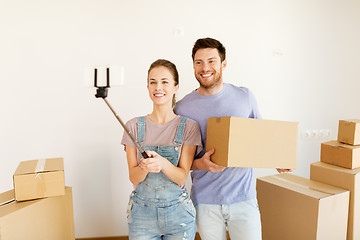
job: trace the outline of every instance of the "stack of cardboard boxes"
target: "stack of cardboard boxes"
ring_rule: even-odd
[[[0,240],[7,240],[71,240],[75,239],[74,228],[74,222],[72,198],[72,189],[69,187],[65,187],[63,158],[51,158],[21,162],[13,175],[14,189],[0,194]]]
[[[263,240],[285,240],[290,239],[295,240],[326,239],[341,240],[339,239],[356,240],[360,239],[360,154],[360,130],[360,120],[339,120],[338,140],[322,143],[321,148],[321,161],[311,164],[310,171],[310,180],[290,174],[281,174],[257,179],[257,187],[259,206],[262,220]]]
[[[326,142],[321,144],[321,161],[311,164],[310,171],[310,179],[346,189],[350,191],[350,199],[347,234],[347,240],[360,240],[360,120],[356,119],[352,119],[348,120],[339,120],[338,137],[337,141]]]
[[[257,186],[258,198],[262,221],[263,240],[346,240],[349,200],[349,191],[345,189],[296,176],[292,174],[282,174],[258,179]],[[290,169],[296,169],[297,157],[298,123],[282,121],[233,117],[208,118],[206,150],[216,148],[211,158],[217,164],[227,167],[281,168]]]

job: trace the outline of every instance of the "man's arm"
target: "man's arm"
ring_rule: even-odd
[[[225,167],[218,165],[212,162],[210,158],[213,153],[216,150],[212,149],[207,152],[200,158],[198,159],[194,159],[193,164],[192,162],[191,170],[205,170],[211,172],[220,172],[224,170],[225,168]]]
[[[203,157],[198,159],[194,159],[193,164],[192,162],[191,170],[205,170],[211,172],[220,172],[224,170],[225,168],[224,166],[218,165],[211,161],[210,156],[214,153],[214,149],[211,149],[203,155]],[[277,168],[276,170],[280,173],[285,173],[292,172],[292,169],[283,169]]]

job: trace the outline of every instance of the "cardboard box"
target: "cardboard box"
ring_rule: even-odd
[[[219,165],[227,167],[243,167],[266,168],[277,168],[296,169],[297,160],[298,123],[281,121],[257,119],[233,117],[208,118],[207,130],[206,151],[214,148],[216,152],[211,156],[211,160]]]
[[[321,162],[343,167],[345,168],[352,169],[360,167],[360,146],[355,146],[341,143],[337,141],[327,141],[329,142],[322,143],[321,146]]]
[[[279,174],[279,175],[257,178],[257,192],[262,224],[263,240],[342,240],[346,239],[348,213],[349,199],[349,191],[336,187],[314,181],[290,174]]]
[[[14,201],[14,190],[13,190],[0,194],[0,240],[75,240],[74,227],[74,221],[72,199],[72,192],[70,187],[66,187],[66,195],[29,201],[19,202]],[[8,202],[2,205],[3,202]]]
[[[320,162],[317,162],[310,165],[310,178],[314,180],[335,186],[350,190],[350,201],[349,210],[348,229],[347,240],[360,240],[360,168],[352,170],[343,168]]]
[[[351,119],[347,120],[340,120],[339,122],[338,135],[338,139],[339,141],[347,144],[356,145],[360,145],[360,119]]]
[[[15,200],[20,201],[29,200],[47,197],[65,195],[65,186],[64,171],[63,158],[51,158],[49,159],[44,159],[25,161],[21,161],[13,176],[13,180],[15,193]]]

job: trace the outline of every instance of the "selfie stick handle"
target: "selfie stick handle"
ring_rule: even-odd
[[[141,155],[145,158],[149,158],[149,156],[147,154],[134,138],[121,119],[116,113],[106,99],[107,98],[103,98],[103,99],[110,109],[114,115],[120,123],[124,129],[125,131],[131,139],[135,145],[138,150],[140,151]]]

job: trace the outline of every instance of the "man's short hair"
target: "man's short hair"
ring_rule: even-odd
[[[195,43],[192,50],[192,59],[194,60],[195,55],[197,51],[197,50],[207,48],[213,48],[217,49],[222,63],[226,58],[226,52],[225,48],[220,41],[217,40],[212,38],[200,38],[202,39],[198,39]]]

